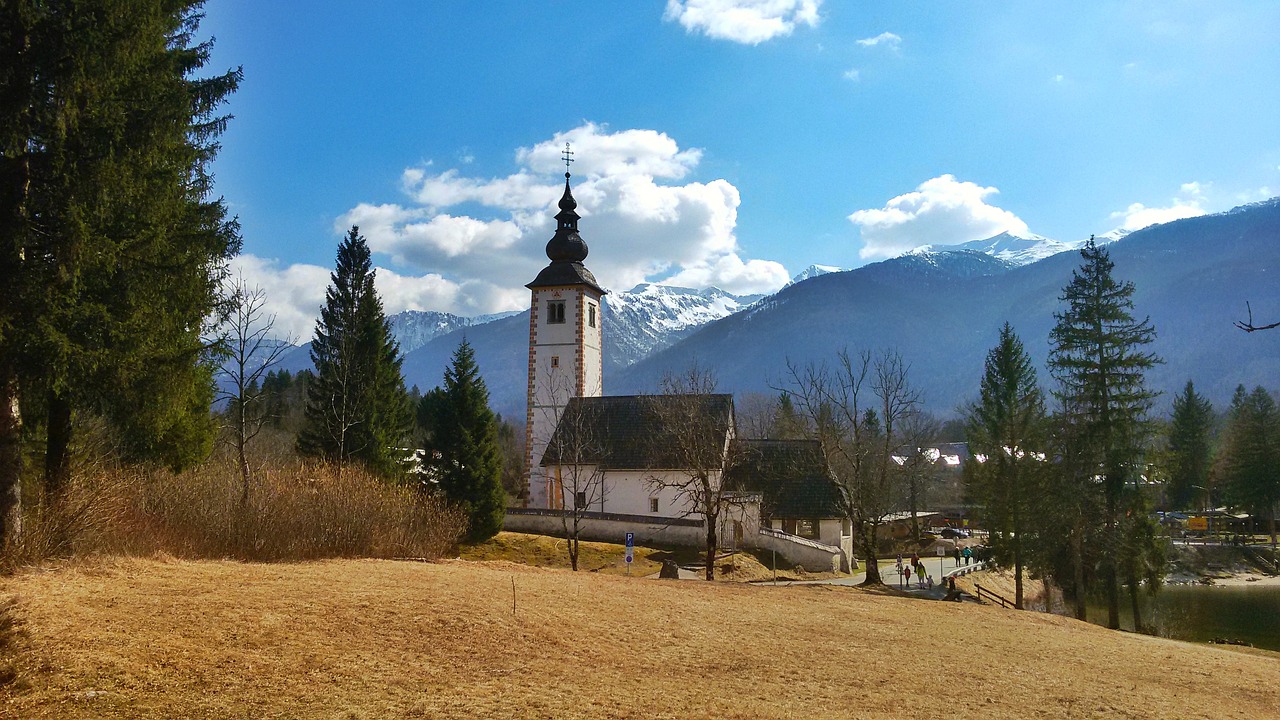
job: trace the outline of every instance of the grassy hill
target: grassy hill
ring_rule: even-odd
[[[3,717],[404,717],[715,718],[930,716],[995,718],[1056,717],[1268,717],[1280,706],[1280,655],[1116,633],[1060,617],[829,587],[759,587],[730,583],[660,581],[598,573],[539,569],[505,562],[452,561],[438,564],[361,560],[279,564],[118,559],[27,572],[5,580],[0,595],[16,596],[23,629],[20,682],[1,698]]]

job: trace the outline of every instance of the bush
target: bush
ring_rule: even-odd
[[[47,558],[75,556],[98,552],[141,555],[165,553],[184,558],[229,558],[250,561],[291,561],[345,557],[406,557],[436,559],[452,551],[465,530],[465,517],[439,499],[407,487],[389,484],[361,470],[347,467],[340,475],[332,467],[291,462],[258,471],[248,502],[242,502],[240,481],[232,466],[211,464],[183,474],[124,468],[75,477],[62,498],[26,514],[21,540],[6,553],[8,565],[33,564]]]

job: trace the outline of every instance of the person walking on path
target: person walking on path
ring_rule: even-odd
[[[960,568],[962,556],[961,550],[958,544],[953,547],[952,555],[955,561],[956,568]]]
[[[906,587],[909,589],[910,585],[911,572],[911,568],[909,566],[903,569]]]
[[[964,560],[966,566],[970,565],[971,560],[973,554],[971,548],[965,547],[962,553]]]

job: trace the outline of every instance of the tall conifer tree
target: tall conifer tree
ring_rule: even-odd
[[[1227,442],[1224,448],[1224,466],[1227,495],[1232,504],[1248,508],[1256,515],[1265,515],[1268,519],[1268,529],[1273,545],[1276,541],[1275,507],[1280,500],[1280,450],[1277,445],[1280,441],[1280,412],[1273,397],[1263,387],[1257,387],[1235,406],[1227,431]]]
[[[354,225],[338,247],[336,265],[311,345],[311,359],[317,372],[308,386],[304,425],[297,443],[302,454],[322,457],[343,466],[355,460],[381,475],[390,476],[396,474],[399,452],[395,448],[404,444],[411,428],[412,417],[401,373],[402,360],[374,286],[375,273],[367,243]]]
[[[238,69],[203,79],[194,76],[209,61],[210,43],[193,44],[201,3],[197,0],[90,0],[70,4],[7,0],[0,4],[0,216],[6,230],[0,255],[0,283],[6,288],[0,306],[0,496],[6,497],[19,469],[10,454],[19,420],[13,410],[21,393],[23,413],[46,429],[46,489],[54,495],[66,478],[74,412],[84,410],[106,416],[120,433],[123,449],[133,456],[181,466],[201,455],[211,442],[211,373],[201,336],[204,321],[215,308],[225,261],[238,250],[239,238],[221,200],[214,197],[208,167],[227,119],[217,111],[241,79]]]
[[[967,412],[967,436],[971,453],[984,456],[985,461],[968,463],[965,469],[970,492],[982,506],[990,526],[992,546],[997,558],[1012,565],[1015,571],[1015,606],[1023,607],[1023,572],[1032,541],[1039,478],[1044,474],[1045,444],[1045,402],[1030,358],[1010,325],[1006,322],[1000,332],[998,344],[987,355],[979,399]]]
[[[467,513],[470,521],[467,537],[472,542],[490,538],[500,530],[505,516],[506,496],[501,483],[502,464],[496,419],[488,404],[488,392],[469,343],[464,339],[455,352],[450,366],[445,370],[443,387],[424,394],[420,407],[419,419],[430,431],[433,449],[440,455],[434,461],[442,490],[449,501],[458,505]]]
[[[1114,266],[1106,249],[1096,245],[1091,238],[1081,251],[1083,262],[1075,271],[1061,298],[1067,308],[1055,315],[1056,325],[1051,332],[1050,372],[1059,383],[1055,395],[1061,405],[1061,414],[1070,419],[1085,457],[1100,473],[1103,514],[1101,577],[1108,601],[1108,626],[1119,628],[1120,553],[1124,552],[1120,524],[1125,508],[1124,495],[1140,477],[1139,466],[1148,429],[1146,415],[1156,395],[1146,387],[1145,372],[1161,360],[1144,348],[1155,339],[1155,331],[1148,319],[1133,319],[1133,283],[1116,281],[1112,273]]]
[[[1193,382],[1189,380],[1182,393],[1174,398],[1172,416],[1168,434],[1168,445],[1170,466],[1166,496],[1170,509],[1190,509],[1195,498],[1203,498],[1205,507],[1209,506],[1209,472],[1212,461],[1212,446],[1213,408],[1209,401],[1195,390]]]

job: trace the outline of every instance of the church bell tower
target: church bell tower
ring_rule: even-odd
[[[602,299],[605,293],[583,262],[588,253],[587,245],[579,235],[577,205],[570,188],[570,173],[566,171],[564,193],[559,202],[555,234],[545,247],[550,262],[527,287],[531,292],[526,438],[526,483],[527,503],[530,508],[561,509],[564,502],[563,493],[553,472],[549,475],[540,462],[565,406],[571,397],[602,396]],[[565,159],[567,166],[572,154],[566,144]]]

